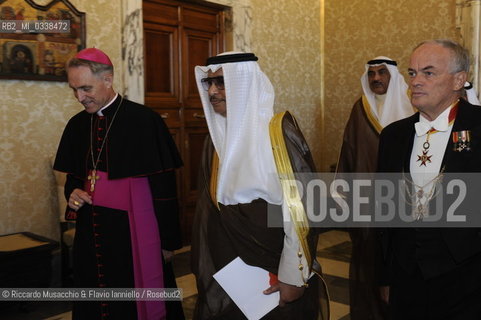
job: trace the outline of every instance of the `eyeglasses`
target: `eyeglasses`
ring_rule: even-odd
[[[214,84],[218,90],[224,90],[224,77],[222,76],[218,76],[216,77],[209,77],[201,79],[201,82],[203,87],[207,92],[213,83]]]

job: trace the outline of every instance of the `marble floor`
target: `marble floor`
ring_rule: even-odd
[[[351,245],[348,233],[340,230],[333,230],[321,234],[318,245],[317,253],[318,261],[321,263],[330,295],[331,320],[349,320],[349,299],[348,286],[349,264]],[[0,309],[1,319],[8,320],[71,320],[70,307],[70,303],[57,303],[49,302],[37,303],[33,302],[23,306],[12,306]],[[176,252],[174,260],[174,268],[178,286],[183,289],[184,298],[182,303],[186,317],[186,319],[192,319],[192,315],[197,295],[194,276],[190,271],[190,248],[186,247]]]
[[[349,286],[348,282],[349,274],[349,264],[351,249],[351,244],[348,232],[338,230],[334,230],[320,234],[317,251],[318,261],[321,263],[330,295],[331,320],[349,320]],[[189,248],[184,248],[182,251],[177,253],[174,261],[177,283],[184,291],[184,298],[183,303],[186,319],[192,319],[192,312],[195,302],[197,293],[195,283],[195,279],[188,268],[189,264]]]

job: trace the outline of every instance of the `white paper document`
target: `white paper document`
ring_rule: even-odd
[[[269,280],[269,272],[261,268],[248,265],[244,263],[240,257],[238,257],[216,273],[213,277],[229,295],[239,308],[249,320],[257,320],[261,318],[278,305],[279,301],[279,291],[266,296],[263,291],[270,287]]]

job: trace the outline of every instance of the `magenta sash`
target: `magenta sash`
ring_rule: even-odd
[[[110,208],[124,210],[128,212],[129,217],[135,284],[136,288],[164,288],[160,237],[159,235],[158,224],[155,216],[150,188],[147,177],[127,178],[112,180],[108,180],[107,173],[103,172],[97,171],[99,178],[95,185],[95,189],[92,195],[94,205],[102,206]],[[137,301],[137,308],[138,320],[152,320],[165,319],[166,316],[165,301]],[[86,183],[90,188],[90,182]]]

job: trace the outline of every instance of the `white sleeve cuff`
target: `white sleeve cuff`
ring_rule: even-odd
[[[286,204],[283,203],[282,208],[284,219],[284,230],[285,234],[284,241],[284,246],[282,252],[279,266],[278,277],[279,281],[291,285],[300,286],[304,285],[309,277],[310,273],[309,267],[302,248],[301,247],[294,225],[291,221],[289,211]],[[299,258],[299,251],[302,254]]]

